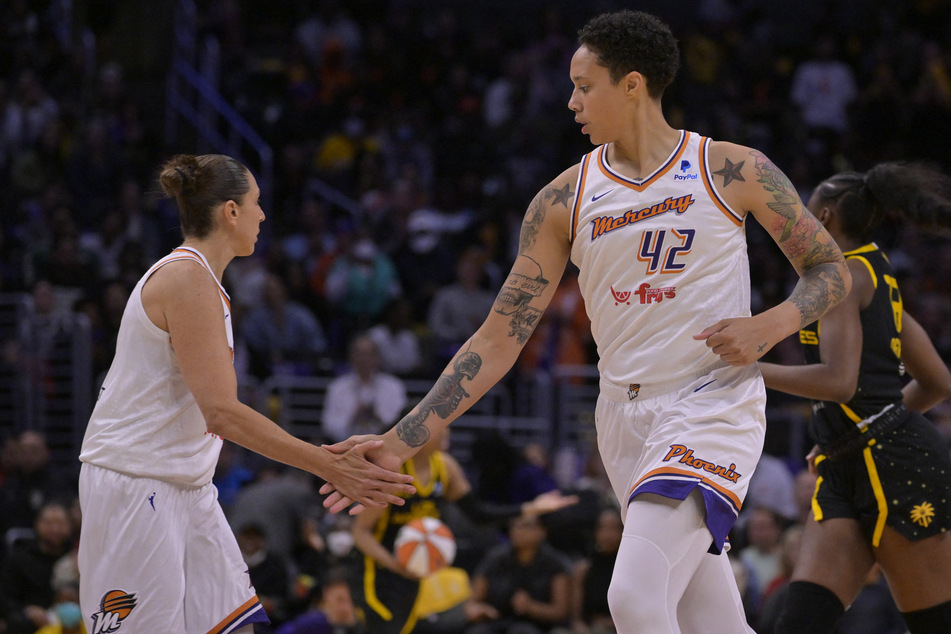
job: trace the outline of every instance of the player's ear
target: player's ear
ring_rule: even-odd
[[[647,94],[647,84],[646,79],[639,71],[630,71],[621,81],[628,96],[641,96]]]

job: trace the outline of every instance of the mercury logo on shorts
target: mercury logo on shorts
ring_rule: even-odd
[[[137,602],[135,594],[126,592],[122,590],[114,589],[105,593],[100,602],[100,611],[92,615],[93,627],[91,634],[108,634],[117,631],[121,626],[123,620],[127,618],[136,606]]]

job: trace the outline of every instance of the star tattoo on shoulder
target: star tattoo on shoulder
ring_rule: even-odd
[[[724,176],[723,187],[727,186],[734,180],[745,182],[745,180],[740,171],[745,164],[745,160],[735,164],[728,158],[726,158],[724,167],[712,174]]]
[[[553,187],[548,190],[553,197],[552,205],[560,203],[566,207],[570,207],[570,200],[573,194],[570,190],[570,184],[566,182],[563,188],[557,189]]]

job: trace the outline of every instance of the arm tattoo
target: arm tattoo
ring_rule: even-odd
[[[756,151],[752,151],[758,178],[765,190],[773,194],[774,200],[767,206],[778,215],[772,230],[778,234],[777,243],[787,256],[801,271],[801,277],[790,298],[801,314],[800,328],[807,326],[844,298],[846,294],[844,281],[841,275],[841,263],[845,260],[836,244],[814,216],[808,212],[799,213],[801,205],[798,195],[788,178],[764,155]]]
[[[726,158],[724,167],[717,171],[713,172],[714,175],[720,175],[724,177],[723,187],[725,187],[735,180],[745,182],[745,178],[741,175],[741,170],[745,163],[745,161],[741,161],[736,164],[732,163],[729,158]]]
[[[835,261],[825,261],[806,270],[790,296],[790,300],[797,308],[801,315],[800,328],[804,328],[818,319],[832,306],[841,301],[846,295],[845,283],[840,274],[840,263]]]
[[[548,287],[549,281],[544,278],[540,267],[533,259],[523,256],[535,263],[538,268],[538,276],[531,278],[523,274],[511,273],[498,295],[492,309],[499,314],[511,317],[509,337],[516,337],[519,346],[526,342],[535,329],[542,315],[542,311],[530,305],[531,301],[542,294]]]
[[[535,245],[540,227],[544,221],[546,214],[544,201],[550,199],[552,205],[561,204],[566,208],[570,208],[572,198],[575,194],[570,189],[570,184],[566,182],[563,187],[559,188],[551,186],[537,194],[531,203],[522,224],[519,246],[519,254]]]
[[[551,197],[553,198],[552,204],[561,204],[568,208],[570,207],[570,202],[573,194],[570,190],[570,185],[567,181],[562,188],[550,187],[546,192],[546,198]]]
[[[463,379],[473,380],[481,368],[482,358],[471,350],[459,354],[454,360],[452,373],[441,375],[434,386],[419,404],[415,413],[411,413],[398,423],[396,432],[399,438],[410,447],[420,447],[430,439],[430,432],[425,423],[431,412],[443,419],[448,419],[458,408],[463,398],[470,396],[461,384]]]
[[[791,237],[793,229],[797,221],[797,214],[796,210],[799,203],[799,197],[788,178],[764,155],[756,150],[750,153],[754,158],[754,166],[758,175],[757,182],[762,184],[765,190],[772,193],[775,200],[767,205],[770,209],[783,218],[781,222],[782,229],[778,242],[781,246]]]

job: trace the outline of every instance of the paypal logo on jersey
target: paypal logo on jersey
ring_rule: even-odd
[[[674,181],[683,180],[696,180],[698,177],[698,175],[694,173],[687,173],[692,167],[690,161],[686,160],[681,160],[680,166],[680,170],[681,174],[674,174]]]

